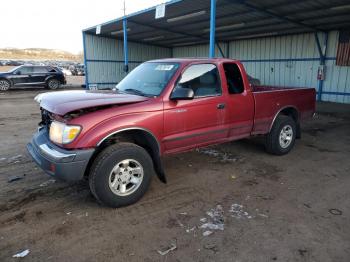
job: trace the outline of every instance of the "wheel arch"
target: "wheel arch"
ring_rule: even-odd
[[[59,78],[55,75],[50,75],[46,77],[45,82],[47,85],[48,83],[48,81],[54,79],[59,81],[60,82],[61,82]]]
[[[269,128],[269,132],[270,132],[276,120],[279,115],[284,115],[289,116],[295,121],[296,125],[296,138],[301,138],[301,133],[300,120],[300,116],[299,111],[295,106],[289,105],[280,109],[275,115],[273,119]]]
[[[97,143],[97,147],[94,155],[91,159],[88,168],[91,165],[97,155],[105,148],[112,144],[120,142],[131,142],[144,148],[150,155],[153,161],[154,168],[156,173],[158,177],[162,182],[166,183],[166,178],[160,156],[161,154],[161,148],[159,143],[155,135],[149,130],[144,128],[138,127],[132,127],[128,128],[122,129],[111,133],[106,136]]]

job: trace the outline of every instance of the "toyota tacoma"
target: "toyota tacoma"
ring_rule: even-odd
[[[315,88],[302,88],[259,86],[250,83],[242,63],[237,60],[225,59],[190,59],[163,59],[146,62],[140,65],[130,73],[112,90],[102,90],[94,91],[84,90],[51,92],[38,95],[35,99],[40,103],[41,119],[38,130],[26,148],[36,163],[48,174],[56,178],[68,181],[76,181],[87,177],[92,193],[100,203],[112,207],[126,206],[136,202],[144,195],[149,186],[153,174],[157,175],[162,182],[167,182],[161,159],[164,155],[183,152],[193,149],[254,136],[264,136],[266,151],[272,154],[281,155],[287,154],[294,146],[296,139],[300,137],[302,121],[313,116],[315,109]]]

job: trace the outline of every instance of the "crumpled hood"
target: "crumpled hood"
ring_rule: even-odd
[[[78,110],[83,109],[101,106],[116,105],[128,104],[140,102],[148,100],[148,98],[146,97],[129,94],[122,94],[112,90],[104,91],[73,90],[75,91],[63,91],[51,92],[40,94],[34,98],[39,103],[41,107],[50,112],[58,115],[63,116],[68,113]]]

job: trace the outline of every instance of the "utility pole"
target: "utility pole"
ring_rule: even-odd
[[[123,3],[123,10],[124,18],[126,15],[126,3],[125,2],[127,1],[124,0]]]

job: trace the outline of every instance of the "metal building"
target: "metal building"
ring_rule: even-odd
[[[83,30],[84,54],[87,87],[108,88],[114,87],[127,73],[125,69],[131,70],[140,63],[152,59],[170,57],[228,57],[242,60],[249,74],[260,79],[262,84],[301,87],[316,87],[318,100],[345,103],[350,103],[350,65],[337,65],[337,56],[341,55],[350,60],[350,42],[348,29],[350,25],[350,0],[296,0],[292,2],[285,0],[174,0],[162,5],[145,10]],[[345,35],[345,51],[337,54],[340,33]]]

